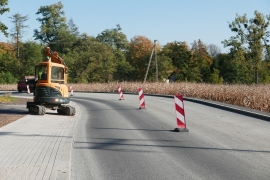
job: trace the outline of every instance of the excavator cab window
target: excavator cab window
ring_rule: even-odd
[[[55,83],[65,84],[64,83],[64,68],[62,67],[52,66],[51,71],[52,71],[51,76],[51,81]]]
[[[43,65],[42,66],[38,66],[37,69],[38,80],[47,80],[47,72],[48,74],[47,70],[47,66]]]

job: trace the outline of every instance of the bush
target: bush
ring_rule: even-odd
[[[1,72],[0,75],[0,84],[12,84],[17,83],[17,79],[9,72],[3,73],[5,72]]]
[[[209,78],[209,82],[213,84],[222,84],[223,82],[223,78],[219,76],[221,75],[218,74],[220,74],[219,70],[214,68],[213,73],[211,74]]]

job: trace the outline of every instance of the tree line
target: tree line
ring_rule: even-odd
[[[22,41],[27,25],[28,16],[17,13],[10,17],[13,27],[8,34],[8,28],[4,24],[0,22],[0,31],[7,36],[10,35],[13,43],[0,43],[0,83],[16,83],[19,77],[27,75],[34,75],[34,66],[41,61],[45,47],[48,46],[54,51],[58,52],[65,62],[69,69],[69,83],[84,83],[121,81],[142,82],[146,76],[147,71],[147,82],[162,81],[167,78],[172,82],[194,82],[220,84],[224,83],[233,84],[237,84],[270,83],[270,60],[269,31],[270,15],[265,16],[257,11],[254,12],[254,17],[249,20],[245,14],[241,16],[237,14],[234,20],[229,23],[229,29],[236,34],[221,42],[224,46],[229,48],[229,53],[222,53],[219,47],[213,44],[207,45],[203,43],[200,39],[194,41],[190,46],[184,41],[178,41],[170,42],[163,46],[152,41],[144,36],[135,36],[129,41],[118,23],[115,28],[105,30],[95,37],[90,36],[86,33],[80,33],[78,28],[72,19],[66,20],[63,3],[59,2],[51,5],[40,6],[36,14],[38,16],[37,20],[40,24],[39,28],[34,30],[34,35],[35,41]],[[8,11],[8,0],[0,0],[0,15]],[[148,64],[151,59],[151,62],[148,70]]]

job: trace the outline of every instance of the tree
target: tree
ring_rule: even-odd
[[[149,39],[143,36],[135,36],[135,37],[131,39],[130,46],[127,56],[127,60],[134,68],[134,70],[131,75],[131,80],[136,81],[143,81],[147,68],[151,52],[154,46],[153,42]]]
[[[1,15],[5,13],[5,12],[9,12],[10,9],[5,7],[7,4],[8,6],[8,0],[0,0],[0,13]],[[1,22],[0,23],[0,30],[7,38],[8,34],[7,31],[8,27],[4,24]]]
[[[0,52],[4,54],[8,52],[9,51],[14,51],[14,46],[11,44],[3,42],[0,42]]]
[[[11,29],[11,33],[10,34],[15,43],[16,57],[18,59],[19,65],[19,74],[21,70],[22,63],[20,59],[20,48],[21,48],[23,43],[22,42],[22,38],[25,32],[26,31],[22,30],[30,26],[26,25],[24,25],[24,22],[28,20],[28,16],[23,16],[19,13],[17,13],[8,18],[12,19],[11,20],[11,21],[14,25],[15,26]]]
[[[69,29],[72,35],[76,36],[77,37],[78,37],[80,33],[79,33],[78,29],[79,29],[75,24],[72,18],[68,21],[68,23]]]
[[[241,50],[246,48],[245,56],[246,60],[249,64],[252,64],[253,69],[252,67],[251,71],[254,71],[255,76],[254,77],[255,81],[254,82],[258,83],[259,81],[259,73],[257,72],[261,71],[262,67],[261,66],[261,62],[263,58],[263,52],[266,47],[267,50],[267,45],[265,44],[267,37],[267,28],[269,27],[270,23],[270,16],[265,16],[257,11],[255,11],[254,14],[255,17],[248,20],[248,19],[245,13],[242,17],[237,14],[235,19],[233,22],[229,23],[229,27],[231,31],[236,33],[236,36],[232,36],[229,40],[225,40],[222,42],[226,48],[230,46],[235,47],[235,45],[239,46],[233,49],[235,49],[241,46],[242,46]],[[242,53],[238,54],[242,55]]]
[[[128,81],[130,78],[133,71],[134,73],[134,67],[132,67],[128,61],[126,59],[125,55],[122,51],[116,50],[118,51],[113,50],[115,58],[116,58],[116,70],[113,75],[114,79],[114,80],[121,81]]]
[[[115,57],[113,51],[111,47],[103,43],[98,42],[94,37],[90,37],[86,34],[82,34],[79,40],[80,45],[71,50],[71,51],[62,57],[65,59],[67,66],[71,68],[69,68],[70,82],[80,83],[99,82],[108,82],[113,80],[113,74],[116,70],[116,66]]]
[[[126,52],[127,51],[129,47],[129,43],[126,36],[123,32],[121,32],[122,29],[118,23],[116,26],[116,28],[111,29],[107,29],[101,33],[99,35],[98,33],[97,40],[99,41],[109,45],[115,49],[120,50],[124,52]]]
[[[200,75],[202,79],[199,81],[207,82],[210,74],[211,74],[210,67],[212,64],[213,63],[211,58],[207,51],[206,45],[204,45],[202,41],[199,38],[198,42],[194,41],[193,45],[192,43],[192,49],[191,47],[192,53],[192,61],[194,61],[196,69],[198,68],[200,72]]]
[[[219,70],[220,75],[223,79],[225,84],[226,83],[230,83],[230,78],[229,80],[230,72],[230,61],[231,63],[230,55],[228,54],[222,54],[222,53],[218,55],[217,56],[216,58],[218,63],[213,68],[214,70],[214,68]]]
[[[17,78],[15,78],[11,72],[5,72],[7,73],[3,72],[0,72],[0,84],[15,84],[17,82]]]
[[[169,78],[172,81],[196,81],[201,78],[200,77],[199,72],[194,63],[194,61],[191,61],[192,55],[191,51],[189,47],[186,42],[175,41],[173,42],[168,43],[163,47],[162,51],[162,55],[163,54],[170,58],[174,67],[174,69]]]
[[[171,75],[174,70],[174,65],[173,67],[172,59],[165,54],[163,50],[157,52],[158,68],[158,79],[161,80],[168,79],[170,75]],[[155,80],[154,74],[156,69],[153,68],[152,72],[149,76],[150,80],[153,81]],[[156,66],[151,66],[154,67]],[[151,75],[152,73],[152,77]]]
[[[98,41],[108,45],[112,47],[116,60],[117,66],[116,64],[117,71],[115,71],[114,75],[114,79],[122,81],[123,80],[127,80],[128,73],[129,74],[132,70],[132,66],[126,61],[126,57],[125,56],[127,51],[129,47],[129,43],[125,34],[122,32],[120,31],[122,30],[119,24],[115,26],[117,27],[112,29],[107,29],[98,35],[96,38]]]
[[[263,37],[263,40],[265,48],[265,59],[263,59],[270,62],[270,46],[268,38],[270,37],[270,31],[268,31],[265,33],[265,37]]]
[[[211,73],[214,73],[215,70],[215,73],[220,72],[218,69],[219,67],[218,65],[219,61],[218,63],[218,58],[217,58],[220,53],[221,55],[221,51],[220,49],[217,45],[212,44],[205,46],[207,47],[207,51],[210,56],[211,57],[213,62],[211,66],[210,67]]]
[[[245,49],[244,49],[239,45],[235,44],[235,49],[233,48],[230,49],[230,53],[228,54],[219,54],[216,58],[218,62],[218,69],[220,72],[221,78],[222,76],[225,83],[236,84],[249,84],[253,82],[252,76],[253,77],[252,71],[248,70],[250,69],[250,65],[245,59]]]
[[[69,40],[70,35],[72,34],[66,22],[66,19],[65,14],[63,10],[63,4],[60,2],[47,6],[41,6],[37,12],[36,14],[38,15],[42,15],[41,19],[40,17],[36,19],[41,23],[40,30],[35,29],[34,34],[35,40],[39,40],[42,43],[46,44],[51,47],[52,51],[56,51],[59,53],[64,53],[67,47],[68,50],[71,46],[72,46],[74,42]],[[74,25],[73,27],[73,31],[74,29]]]
[[[223,79],[224,78],[220,77],[220,71],[219,70],[214,68],[213,71],[214,72],[210,74],[209,78],[209,82],[215,84],[222,84],[223,83]]]
[[[74,22],[72,18],[68,21],[68,27],[70,29],[65,32],[65,35],[62,36],[60,43],[61,43],[60,45],[62,48],[62,52],[67,53],[79,45],[78,41],[79,43],[80,34],[78,29],[79,29]]]
[[[221,52],[221,50],[217,45],[213,44],[208,45],[206,46],[208,54],[209,54],[212,59],[216,58],[218,54],[222,53]]]
[[[28,41],[24,43],[21,49],[21,57],[22,67],[20,76],[30,75],[34,75],[35,73],[35,65],[37,65],[41,60],[42,62],[44,47],[38,43],[34,41]]]
[[[11,79],[14,78],[18,79],[19,78],[18,67],[18,61],[10,51],[7,51],[5,54],[1,53],[0,54],[0,73],[1,71],[2,75],[6,73],[10,73],[12,75]],[[9,74],[8,77],[10,77]]]

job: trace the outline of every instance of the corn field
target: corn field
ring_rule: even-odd
[[[269,101],[270,103],[270,85],[219,85],[191,83],[167,83],[163,82],[157,83],[150,83],[124,82],[118,83],[100,83],[78,84],[68,84],[69,88],[71,85],[74,92],[118,92],[117,87],[121,86],[123,92],[130,93],[138,93],[137,89],[142,87],[145,94],[155,94],[168,95],[181,94],[185,97],[190,97],[216,101],[223,103],[231,104],[253,109],[262,111],[266,112],[270,112]],[[0,84],[0,91],[17,91],[17,84],[10,85]]]

